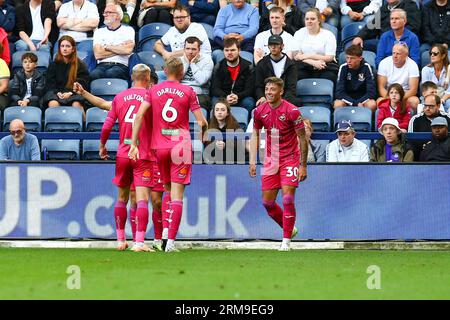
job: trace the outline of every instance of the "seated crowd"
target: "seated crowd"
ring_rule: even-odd
[[[60,106],[72,106],[81,110],[85,119],[87,109],[97,105],[73,88],[78,85],[88,91],[93,80],[109,78],[122,79],[130,82],[130,70],[137,62],[147,63],[146,55],[161,56],[162,61],[174,56],[180,57],[185,71],[182,83],[193,88],[214,129],[221,131],[251,128],[252,110],[265,102],[264,79],[275,76],[284,80],[283,98],[299,107],[312,107],[315,103],[304,103],[297,82],[306,79],[324,79],[331,83],[333,102],[315,106],[329,108],[332,112],[349,107],[367,108],[372,114],[374,131],[379,131],[384,137],[372,145],[358,140],[351,118],[336,123],[337,139],[326,145],[310,140],[310,161],[415,161],[432,158],[431,144],[435,153],[443,138],[443,121],[450,125],[450,65],[448,55],[450,39],[450,3],[446,0],[428,0],[420,4],[413,0],[296,0],[251,1],[237,0],[73,0],[69,1],[37,0],[16,1],[0,0],[0,112],[11,106],[33,106],[44,110]],[[154,38],[141,39],[140,30],[153,22],[168,25],[166,31]],[[406,141],[406,132],[432,132],[433,140],[428,143],[422,140]],[[238,107],[247,110],[243,126],[232,115]],[[208,148],[228,151],[223,140],[205,143]],[[353,24],[360,24],[358,31],[346,39],[340,37]],[[150,63],[152,68],[163,81],[162,66]],[[151,48],[142,49],[144,41],[151,40]],[[309,122],[310,134],[314,124]]]

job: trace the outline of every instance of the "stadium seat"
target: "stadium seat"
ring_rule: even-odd
[[[43,155],[43,159],[50,160],[79,160],[80,158],[79,156],[80,140],[52,139],[42,139],[41,144],[42,151]]]
[[[143,26],[139,29],[138,38],[137,52],[139,52],[145,50],[144,46],[148,49],[148,45],[144,44],[150,40],[159,39],[169,30],[171,26],[167,24],[163,23],[150,23]],[[153,45],[152,47],[149,49],[153,49]]]
[[[77,52],[82,51],[89,52],[93,52],[93,40],[89,39],[85,40],[84,40],[78,43],[77,44]]]
[[[322,25],[324,29],[331,31],[334,35],[336,39],[336,41],[338,41],[339,33],[338,34],[338,29],[332,25],[327,23],[323,23],[323,25]]]
[[[93,132],[97,131],[101,131],[104,122],[109,111],[101,109],[97,107],[91,107],[93,108],[89,108],[86,112],[86,131]],[[112,130],[113,131],[118,131],[118,126],[117,121]]]
[[[356,131],[361,131],[368,132],[372,131],[372,112],[370,109],[362,107],[345,107],[343,108],[339,108],[334,111],[334,123],[335,129],[337,123],[343,120],[351,120]]]
[[[154,51],[141,51],[143,52],[138,52],[137,54],[141,62],[152,68],[152,69],[156,71],[163,70],[165,63],[164,59],[161,55]]]
[[[162,70],[157,70],[155,71],[158,77],[158,83],[162,83],[160,82],[167,80],[167,77],[164,71]]]
[[[25,107],[17,106],[12,106],[14,107],[9,107],[4,110],[3,121],[3,131],[9,131],[10,122],[15,119],[21,119],[24,123],[27,131],[32,131],[37,132],[41,131],[42,125],[41,126],[42,113],[41,109],[37,107],[29,106]]]
[[[240,56],[244,59],[248,61],[253,65],[254,61],[254,57],[252,53],[245,51],[241,51],[240,54]]]
[[[344,50],[349,46],[350,46],[352,41],[356,36],[359,32],[366,24],[365,22],[353,22],[346,25],[342,28],[341,35],[341,41],[342,47]]]
[[[33,53],[37,55],[38,59],[37,65],[37,69],[44,74],[47,70],[51,59],[51,54],[45,51],[34,51]],[[22,69],[22,61],[21,59],[23,54],[31,51],[16,51],[12,56],[12,74],[15,74],[17,71]]]
[[[333,101],[334,85],[332,81],[327,79],[313,78],[306,78],[298,81],[296,91],[297,95],[301,100],[303,104],[316,104],[318,103],[331,105]]]
[[[212,47],[213,44],[214,42],[214,27],[206,23],[200,23],[204,28],[208,36],[208,38]]]
[[[53,131],[68,131],[81,132],[83,129],[83,115],[81,110],[75,107],[71,106],[60,106],[46,109],[45,114],[45,118],[44,131],[52,132]]]
[[[363,51],[363,57],[367,63],[371,66],[372,70],[372,71],[376,70],[375,60],[376,56],[377,55],[373,52],[369,51]],[[341,52],[338,59],[339,65],[346,63],[346,57],[345,52]]]
[[[99,155],[99,148],[100,140],[82,140],[82,160],[102,160]],[[106,147],[108,151],[109,160],[115,160],[119,144],[119,140],[115,140],[109,139],[106,144]]]
[[[303,117],[308,119],[312,122],[313,130],[316,131],[327,132],[331,131],[331,112],[328,107],[314,106],[304,106],[299,108],[300,112],[301,112]]]
[[[242,107],[231,107],[231,113],[235,118],[238,122],[243,131],[246,131],[248,123],[248,120],[249,114],[248,110]]]
[[[114,78],[103,78],[101,79],[97,79],[92,81],[90,85],[91,89],[91,93],[104,99],[110,101],[114,99],[115,95],[127,89],[128,89],[128,83],[126,80]]]

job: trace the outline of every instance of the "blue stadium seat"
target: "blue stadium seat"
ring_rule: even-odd
[[[91,89],[91,93],[104,99],[110,101],[112,101],[117,94],[127,89],[128,89],[128,83],[126,80],[114,78],[103,78],[101,79],[97,79],[92,81],[90,85]]]
[[[163,70],[165,63],[164,59],[161,55],[154,51],[143,51],[137,53],[141,62],[152,68],[152,69],[156,71]]]
[[[163,23],[150,23],[143,26],[139,29],[138,38],[137,52],[143,51],[144,49],[143,48],[144,44],[150,40],[155,39],[159,39],[169,30],[171,26],[167,24]]]
[[[248,120],[249,114],[248,110],[242,107],[231,107],[231,113],[235,118],[238,122],[243,131],[246,131],[248,123]]]
[[[38,59],[37,66],[37,68],[40,72],[45,73],[48,68],[49,64],[51,60],[51,54],[45,51],[34,51],[33,53],[37,55]],[[12,60],[11,64],[12,68],[12,74],[16,73],[18,70],[22,69],[22,61],[21,59],[23,54],[27,52],[32,52],[30,51],[16,51],[12,56]]]
[[[363,57],[368,64],[372,67],[372,71],[375,71],[376,69],[375,61],[376,55],[374,52],[370,51],[363,51]],[[339,55],[338,61],[339,65],[346,63],[346,57],[345,52],[341,52]]]
[[[341,39],[342,48],[345,49],[349,46],[350,46],[352,41],[356,36],[359,32],[366,24],[365,22],[352,22],[342,28],[341,35]]]
[[[194,115],[190,110],[189,112],[189,122],[190,132],[199,132],[200,130],[200,128],[198,126],[197,121]],[[201,110],[206,120],[207,118],[208,120],[207,110],[203,108],[201,108]]]
[[[79,160],[80,158],[79,154],[80,144],[80,140],[75,140],[67,139],[69,140],[61,139],[42,139],[41,144],[42,151],[43,155],[43,159],[52,160]]]
[[[208,36],[208,38],[212,47],[213,44],[214,42],[214,27],[206,23],[200,23],[204,28]]]
[[[99,155],[99,146],[100,140],[82,140],[82,160],[102,160]],[[115,160],[119,144],[119,140],[115,140],[109,139],[106,144],[107,151],[108,149],[109,160]]]
[[[89,108],[86,112],[86,131],[91,132],[101,131],[104,122],[109,111],[101,109],[97,107],[91,107],[93,108]],[[112,131],[116,131],[116,132],[120,129],[118,128],[118,124],[116,121],[116,123],[113,127]]]
[[[31,106],[24,107],[18,106],[12,106],[14,107],[9,107],[4,110],[3,121],[3,131],[9,131],[10,122],[15,119],[21,119],[24,123],[27,131],[33,131],[37,132],[41,131],[42,126],[41,122],[42,116],[42,112],[40,108]]]
[[[77,52],[81,51],[92,52],[93,52],[93,40],[91,39],[86,39],[88,40],[84,40],[78,43],[77,44]]]
[[[327,132],[331,131],[331,112],[328,107],[314,106],[304,106],[299,108],[300,112],[301,112],[303,117],[308,119],[312,122],[313,130],[316,131]]]
[[[240,56],[244,59],[248,61],[253,65],[254,61],[254,57],[252,53],[245,51],[241,51],[240,54]]]
[[[296,91],[297,97],[301,98],[303,104],[316,104],[318,103],[323,104],[327,104],[331,105],[333,101],[334,89],[334,85],[332,81],[327,79],[313,78],[306,78],[298,81]]]
[[[370,109],[362,107],[342,107],[344,108],[339,108],[334,111],[334,123],[335,129],[337,123],[343,120],[351,120],[356,131],[361,131],[368,132],[372,131],[372,112]]]
[[[158,77],[158,83],[162,83],[160,82],[167,80],[167,77],[164,71],[162,70],[157,70],[155,71]]]
[[[324,29],[331,31],[334,35],[336,39],[336,41],[338,41],[339,33],[338,34],[338,29],[332,25],[327,23],[323,23],[322,25]]]
[[[70,106],[61,106],[57,107],[53,107],[46,109],[45,114],[45,119],[44,130],[49,132],[56,131],[62,132],[67,131],[81,132],[83,129],[83,118],[82,111],[76,107]]]

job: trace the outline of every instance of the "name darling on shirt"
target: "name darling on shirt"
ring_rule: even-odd
[[[157,96],[160,97],[164,94],[168,93],[173,94],[175,94],[181,98],[185,97],[184,96],[184,92],[180,90],[173,88],[168,88],[166,87],[156,92]],[[179,134],[179,129],[162,129],[161,132],[163,135],[178,136]]]

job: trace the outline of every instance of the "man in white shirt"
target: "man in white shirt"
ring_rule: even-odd
[[[392,83],[399,83],[403,88],[405,92],[404,98],[415,112],[420,102],[419,99],[416,95],[418,91],[420,73],[417,64],[412,59],[408,57],[409,53],[408,47],[405,42],[401,42],[394,45],[392,52],[392,56],[384,58],[380,63],[378,71],[377,84],[379,95],[378,102],[389,97],[387,89]]]
[[[282,29],[285,24],[285,18],[284,9],[277,7],[272,7],[269,12],[269,20],[271,25],[271,29],[262,32],[257,35],[255,39],[254,52],[254,58],[255,66],[266,54],[267,56],[270,52],[268,44],[268,40],[271,35],[278,35],[282,37],[284,45],[283,52],[292,60],[293,43],[294,39],[292,35]]]
[[[174,26],[169,29],[164,36],[155,43],[154,50],[160,54],[166,60],[171,57],[181,57],[184,53],[184,46],[186,38],[193,36],[197,37],[202,43],[200,51],[203,54],[211,55],[211,46],[206,32],[204,28],[201,24],[194,22],[191,23],[191,19],[189,9],[183,5],[179,5],[173,9],[173,18]],[[171,52],[166,50],[164,46],[170,46]]]
[[[326,148],[326,162],[369,162],[369,154],[370,154],[368,146],[364,143],[355,138],[356,133],[350,120],[343,120],[338,123],[336,132],[339,138],[329,143]]]
[[[57,24],[60,29],[60,36],[68,35],[72,37],[76,42],[80,42],[88,38],[88,32],[92,37],[92,31],[98,27],[99,21],[99,16],[97,6],[93,3],[87,0],[72,0],[61,5],[57,18]]]
[[[93,51],[98,63],[97,67],[90,73],[91,80],[102,78],[120,78],[125,80],[129,80],[128,60],[133,51],[135,44],[134,40],[135,34],[134,30],[131,26],[122,25],[121,21],[123,17],[123,12],[120,6],[110,3],[106,5],[103,16],[105,16],[104,22],[105,27],[96,30],[94,34],[93,45]]]

